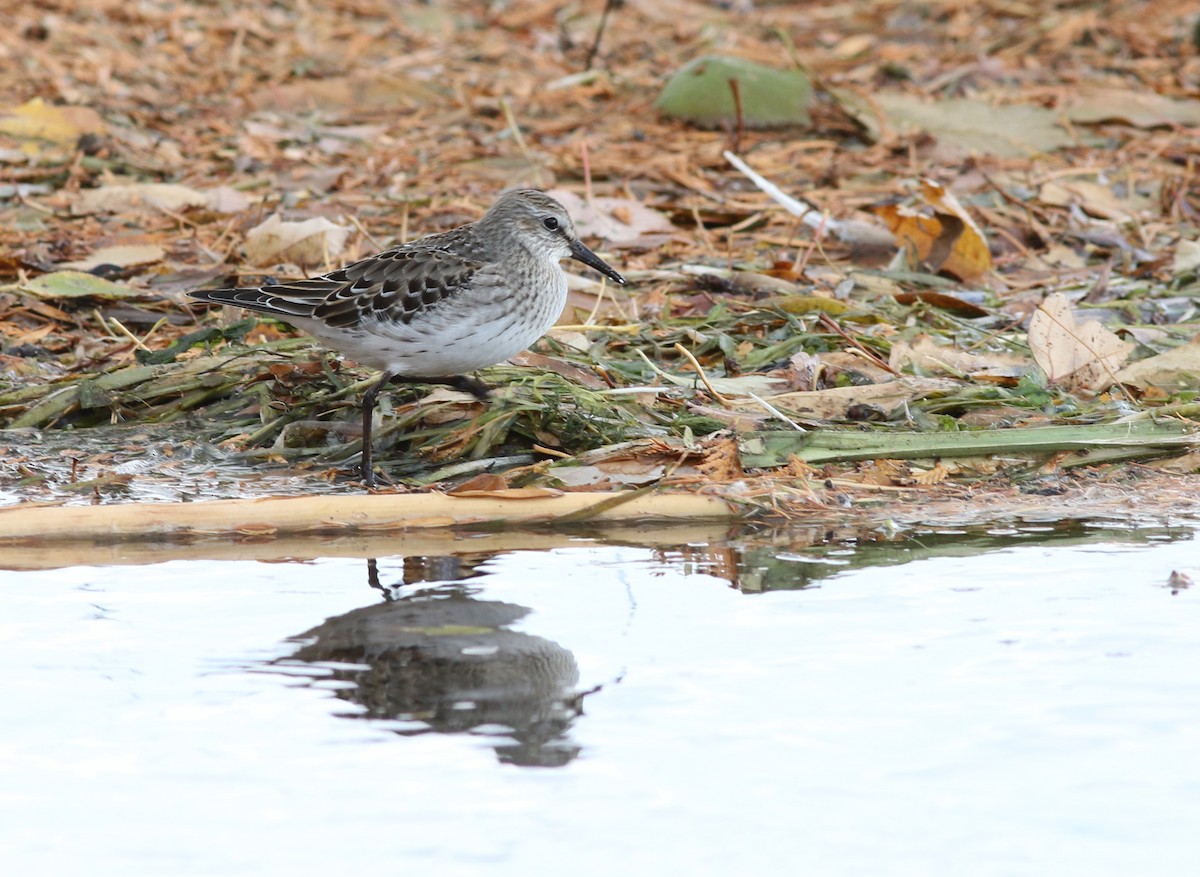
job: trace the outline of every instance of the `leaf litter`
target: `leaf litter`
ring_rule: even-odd
[[[294,9],[253,1],[227,10],[151,1],[132,8],[106,3],[54,13],[5,1],[11,25],[0,34],[5,101],[0,122],[0,425],[5,442],[4,499],[123,500],[159,473],[163,495],[352,490],[359,398],[373,377],[279,323],[206,310],[185,298],[186,289],[324,271],[410,238],[474,220],[502,187],[537,184],[571,200],[582,231],[632,282],[622,290],[576,276],[562,325],[515,363],[482,372],[497,389],[487,406],[440,388],[396,389],[382,405],[379,458],[398,490],[448,489],[487,474],[487,490],[604,490],[647,485],[720,494],[760,513],[798,516],[875,503],[883,487],[896,510],[964,496],[1096,492],[1096,484],[1195,487],[1200,278],[1195,253],[1200,196],[1191,134],[1200,61],[1170,9],[1058,10],[1051,26],[1033,27],[1036,10],[1010,5],[935,9],[917,30],[900,8],[769,4],[749,15],[687,0],[613,10],[591,69],[585,68],[604,4],[398,6],[378,0],[310,4]],[[754,80],[736,77],[764,65],[813,85],[796,127],[759,128]],[[716,71],[707,105],[722,108],[705,129],[652,108],[671,75],[692,79],[688,64]],[[144,436],[154,435],[153,467],[129,467]],[[263,228],[294,235],[263,248]],[[66,441],[85,449],[74,458],[53,450]]]

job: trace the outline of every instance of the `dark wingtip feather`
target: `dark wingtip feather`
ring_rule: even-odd
[[[207,289],[190,291],[188,295],[197,300],[245,308],[283,318],[294,317],[311,317],[316,301],[299,301],[279,296],[263,288],[251,287],[245,288]]]

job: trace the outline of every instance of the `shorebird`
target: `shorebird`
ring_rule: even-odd
[[[364,393],[361,471],[366,487],[375,487],[371,448],[373,410],[378,393],[390,383],[449,385],[485,400],[489,387],[467,373],[505,360],[528,347],[555,323],[567,302],[567,281],[559,261],[567,256],[588,265],[615,282],[625,284],[624,278],[580,241],[568,213],[560,203],[539,190],[523,189],[503,193],[479,221],[406,243],[318,277],[261,286],[192,291],[189,295],[199,300],[241,307],[274,316],[303,330],[353,360],[381,371],[383,375]]]

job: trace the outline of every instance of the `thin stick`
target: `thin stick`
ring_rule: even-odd
[[[824,224],[828,226],[836,233],[836,220],[827,221],[817,209],[785,193],[774,184],[756,172],[740,158],[732,152],[727,150],[723,154],[726,160],[746,176],[760,189],[788,211],[799,218],[813,229]]]
[[[820,313],[819,318],[820,324],[831,330],[840,336],[849,344],[860,352],[876,365],[894,375],[899,375],[899,372],[843,329],[825,313]]]
[[[799,432],[807,432],[807,430],[788,417],[778,409],[756,394],[751,392],[747,395],[775,417]]]
[[[520,151],[530,166],[540,175],[540,170],[534,158],[529,149],[518,124],[511,106],[507,98],[501,98],[500,102],[507,124]]]
[[[590,326],[594,325],[595,318],[603,301],[606,288],[606,278],[602,278],[599,292],[598,292],[595,304],[585,321],[584,326]]]
[[[735,153],[741,151],[741,142],[744,129],[744,113],[739,81],[736,77],[729,77],[728,84],[733,97],[735,112],[735,126],[732,134],[731,151]]]
[[[356,216],[351,215],[349,218],[352,223],[375,250],[378,251],[384,249],[375,238],[365,229]]]
[[[721,394],[713,387],[699,362],[692,353],[685,348],[682,344],[676,343],[673,348],[688,360],[699,376],[702,382],[712,397],[724,407],[730,407],[729,400]]]
[[[115,317],[108,317],[108,324],[114,326],[132,342],[138,348],[144,351],[149,351],[143,341],[139,339],[129,330]]]
[[[606,0],[592,46],[586,58],[584,70],[591,70],[595,59],[598,53],[605,30],[610,12],[620,5],[623,0]]]

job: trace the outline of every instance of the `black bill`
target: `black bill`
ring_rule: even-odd
[[[593,268],[619,284],[625,284],[625,279],[587,247],[576,239],[570,243],[571,257]]]

